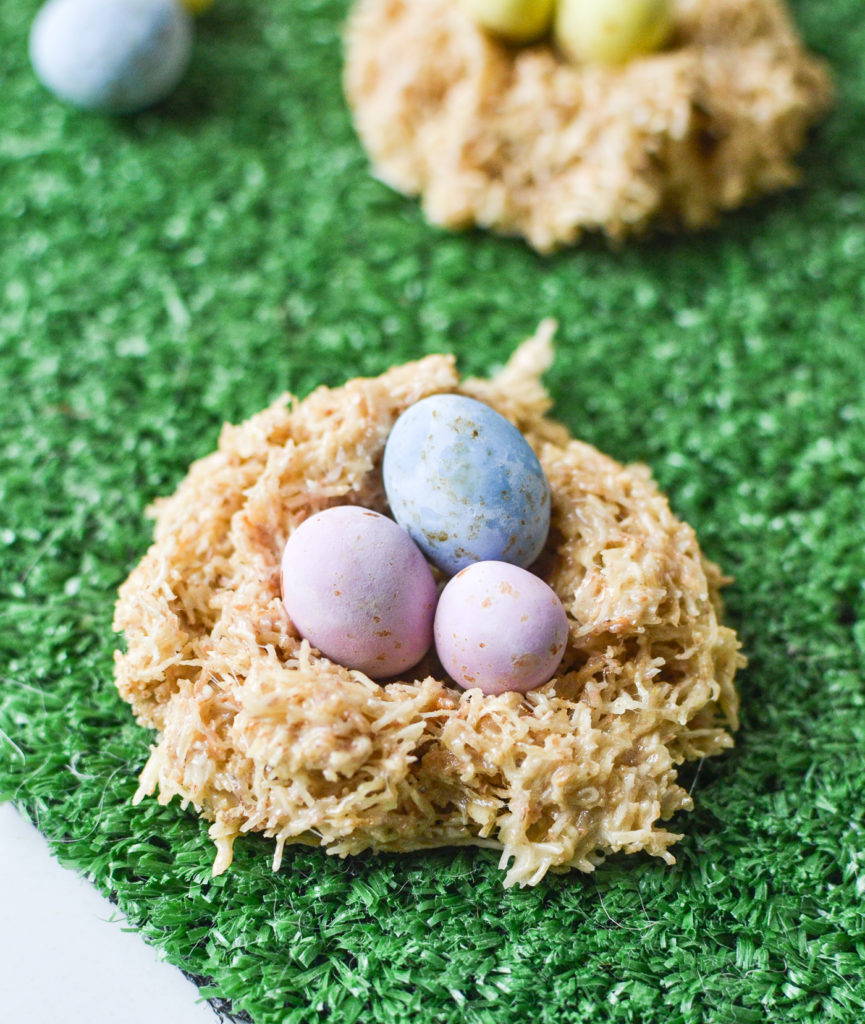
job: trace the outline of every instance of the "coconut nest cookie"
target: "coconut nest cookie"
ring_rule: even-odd
[[[548,42],[517,49],[494,40],[473,23],[455,0],[359,0],[347,29],[345,85],[356,126],[378,176],[401,193],[420,195],[429,221],[452,229],[476,224],[506,234],[521,234],[542,253],[578,240],[584,231],[601,231],[613,240],[644,231],[651,224],[697,228],[714,222],[722,211],[738,207],[751,197],[793,184],[799,176],[791,158],[802,148],[807,131],[829,107],[832,89],[824,64],[805,53],[785,7],[777,0],[674,0],[674,36],[666,49],[615,68],[567,63]]]
[[[154,503],[155,542],[121,588],[114,627],[125,634],[126,652],[116,654],[116,684],[142,724],[158,731],[135,801],[158,790],[161,804],[177,795],[212,823],[216,874],[230,866],[234,839],[253,830],[276,839],[275,869],[286,843],[313,843],[340,857],[369,849],[400,852],[440,846],[475,845],[500,849],[506,885],[537,883],[550,868],[590,871],[611,851],[644,851],[674,863],[668,848],[680,837],[660,824],[678,810],[692,808],[691,796],[676,783],[678,765],[729,748],[737,721],[736,669],[742,662],[735,633],[720,623],[719,568],[703,559],[692,529],[676,519],[644,466],[621,466],[545,416],[551,403],[538,378],[551,362],[551,323],[545,322],[493,380],[460,379],[451,356],[435,355],[335,389],[321,387],[301,402],[286,396],[242,425],[223,428],[217,451],[193,464],[175,493]],[[379,683],[326,659],[297,634],[280,601],[280,561],[287,537],[307,517],[333,505],[356,504],[387,513],[380,468],[385,441],[398,415],[419,399],[444,392],[474,396],[500,412],[521,430],[543,465],[552,493],[551,533],[535,569],[559,595],[567,612],[569,633],[563,663],[552,681],[530,692],[491,696],[455,686],[432,654],[405,677]]]

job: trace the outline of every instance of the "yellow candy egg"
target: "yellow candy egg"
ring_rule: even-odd
[[[555,41],[566,56],[578,62],[613,64],[623,63],[637,56],[655,51],[663,45],[669,37],[672,27],[671,0],[558,0],[554,28]]]
[[[182,6],[188,10],[192,14],[198,16],[210,9],[213,4],[214,0],[181,0]]]
[[[508,42],[517,43],[527,43],[537,40],[548,31],[552,23],[554,0],[460,0],[462,7],[477,25]]]

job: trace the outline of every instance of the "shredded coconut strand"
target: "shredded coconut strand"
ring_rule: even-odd
[[[538,377],[550,365],[552,324],[546,321],[493,380],[459,379],[452,357],[436,355],[336,389],[319,388],[301,403],[287,396],[243,424],[223,428],[217,451],[194,464],[174,495],[154,503],[155,542],[120,590],[114,626],[126,636],[127,652],[115,654],[117,686],[142,723],[160,734],[141,776],[136,801],[157,791],[163,804],[176,795],[212,822],[216,875],[230,867],[234,838],[254,830],[276,839],[275,869],[286,843],[318,843],[341,857],[368,849],[396,851],[469,844],[500,849],[506,884],[535,885],[550,868],[591,871],[608,852],[645,850],[673,864],[668,848],[680,837],[657,824],[693,802],[676,781],[677,765],[730,747],[738,706],[732,677],[743,662],[734,632],[719,623],[719,569],[702,558],[692,529],[676,519],[644,467],[622,467],[545,417],[550,401]],[[543,464],[553,492],[551,536],[537,568],[562,598],[570,620],[569,646],[557,678],[531,693],[489,696],[455,687],[432,654],[408,678],[379,683],[327,660],[296,634],[279,598],[279,564],[286,538],[308,516],[334,504],[355,503],[386,512],[380,468],[384,444],[396,417],[415,400],[445,391],[471,395],[495,407],[521,429]]]
[[[421,196],[428,220],[453,229],[475,224],[508,234],[522,234],[539,252],[574,243],[585,230],[601,230],[613,239],[644,231],[652,223],[700,228],[755,195],[791,185],[799,178],[791,159],[802,147],[807,131],[831,105],[831,85],[825,65],[806,53],[780,0],[673,0],[674,36],[667,49],[614,68],[570,65],[547,43],[516,49],[500,44],[476,27],[456,0],[359,0],[350,20],[346,40],[345,88],[357,128],[379,177],[402,193]]]

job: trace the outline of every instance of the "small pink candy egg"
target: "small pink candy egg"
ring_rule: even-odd
[[[395,675],[416,664],[430,648],[437,593],[434,577],[424,557],[407,532],[390,519],[371,510],[353,506],[338,506],[312,516],[297,527],[285,546],[282,562],[282,602],[299,633],[331,660],[376,679]]]
[[[444,668],[459,685],[467,689],[477,687],[487,694],[495,695],[511,691],[526,692],[550,680],[561,662],[568,638],[567,616],[559,598],[547,584],[527,570],[505,562],[483,561],[469,566],[452,578],[441,594],[434,622],[435,648]]]

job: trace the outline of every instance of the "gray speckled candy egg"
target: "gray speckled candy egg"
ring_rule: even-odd
[[[299,633],[331,660],[377,679],[397,674],[418,663],[431,645],[437,590],[432,571],[410,536],[392,520],[371,510],[353,506],[338,506],[309,517],[295,530],[285,546],[282,562],[282,599],[287,612]]]
[[[440,597],[435,617],[434,632],[437,653],[446,671],[462,688],[478,688],[491,695],[512,691],[526,692],[549,681],[561,662],[568,638],[567,616],[559,598],[545,582],[525,569],[501,562],[481,562],[465,568],[447,584]]]
[[[384,486],[395,520],[406,529],[431,562],[450,575],[475,562],[491,559],[528,567],[539,555],[547,538],[550,519],[550,489],[539,461],[522,434],[505,418],[484,403],[458,394],[430,396],[409,407],[398,419],[386,443],[383,466]]]

